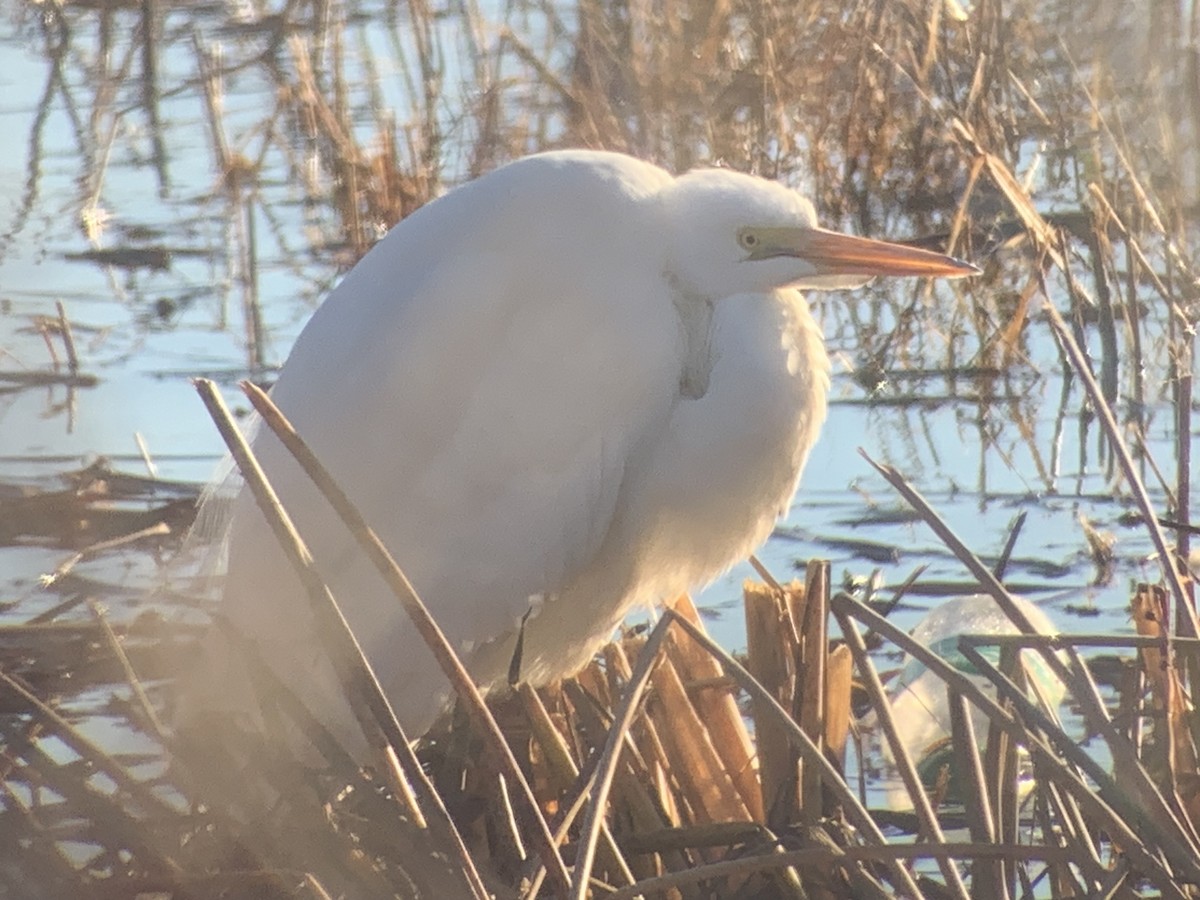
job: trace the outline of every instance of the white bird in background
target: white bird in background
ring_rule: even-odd
[[[703,169],[676,178],[656,166],[614,152],[565,151],[524,158],[445,195],[399,223],[346,277],[307,323],[280,375],[272,396],[388,546],[477,682],[486,689],[504,681],[525,613],[521,675],[536,686],[583,666],[633,606],[653,604],[709,582],[764,541],[789,504],[824,417],[830,366],[818,328],[797,288],[853,287],[876,275],[963,276],[976,270],[947,256],[821,230],[810,201],[777,183],[727,170]],[[401,606],[273,434],[263,430],[253,448],[313,553],[409,736],[423,734],[451,700],[448,683]],[[259,644],[268,662],[357,757],[366,745],[317,640],[299,584],[246,491],[234,504],[223,615]],[[247,688],[229,682],[215,692],[227,700],[245,697]]]

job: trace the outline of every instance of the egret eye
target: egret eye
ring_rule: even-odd
[[[741,247],[748,251],[752,251],[757,248],[760,242],[758,235],[750,229],[742,229],[738,235],[738,240]]]

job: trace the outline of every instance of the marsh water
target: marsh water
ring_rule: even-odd
[[[0,480],[13,489],[55,486],[59,475],[102,457],[119,470],[169,481],[203,482],[217,466],[223,447],[188,379],[199,374],[215,378],[238,406],[235,382],[248,376],[268,383],[306,319],[358,253],[407,207],[511,156],[569,140],[568,113],[544,107],[539,91],[511,91],[538,58],[550,69],[568,71],[572,62],[553,44],[555,19],[541,7],[447,7],[413,29],[412,7],[370,3],[266,10],[252,4],[87,2],[64,6],[6,1],[0,14],[0,371],[56,376],[0,384]],[[809,557],[831,559],[835,581],[880,597],[924,566],[894,617],[906,626],[946,595],[974,591],[965,570],[855,450],[899,468],[980,556],[998,555],[1018,514],[1028,514],[1005,577],[1065,631],[1125,631],[1131,583],[1158,578],[1145,530],[1129,522],[1130,503],[1105,442],[1034,301],[1017,358],[999,363],[941,323],[965,320],[963,287],[904,284],[812,296],[835,362],[832,407],[793,508],[759,557],[779,581],[797,577]],[[23,621],[55,605],[80,584],[43,586],[38,580],[78,548],[51,534],[0,547],[0,598],[11,621]],[[1150,459],[1169,475],[1175,471],[1176,423],[1160,360],[1149,359],[1142,396],[1121,406],[1145,436],[1141,463],[1155,504],[1168,503]],[[79,563],[74,572],[101,586],[114,616],[136,615],[145,586],[160,576],[160,555],[131,547]],[[405,173],[387,203],[346,212],[346,170],[330,157],[337,142],[330,115],[343,125],[360,174],[391,160]],[[740,584],[752,571],[742,564],[699,594],[712,631],[728,647],[744,646]],[[873,237],[915,238],[945,228],[955,210],[908,215],[904,197],[880,195]],[[478,133],[490,86],[501,97],[489,115],[523,119],[525,131],[483,154]],[[1045,211],[1064,210],[1062,196],[1037,174],[1039,148],[1031,142],[1025,161],[1033,198]],[[59,302],[71,324],[82,379],[70,378],[56,322]],[[1081,333],[1125,386],[1134,377],[1086,322]],[[981,248],[985,268],[1021,252],[994,243]],[[1112,565],[1098,563],[1088,530],[1112,541]],[[1013,296],[1025,286],[992,273],[986,289]],[[791,169],[780,176],[806,190],[814,176]],[[871,370],[882,346],[890,365]],[[521,52],[485,52],[504,41]]]

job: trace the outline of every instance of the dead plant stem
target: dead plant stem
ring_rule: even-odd
[[[581,826],[579,844],[569,896],[573,900],[586,900],[601,824],[606,813],[607,800],[616,772],[620,754],[639,704],[659,656],[673,618],[665,614],[657,624],[641,651],[638,661],[617,709],[598,762],[586,812]]]
[[[946,844],[945,837],[926,791],[894,718],[884,687],[857,626],[844,612],[837,615],[843,634],[854,657],[856,666],[865,683],[898,769],[916,813],[925,839],[937,844]],[[950,892],[955,896],[968,900],[970,896],[955,861],[947,857],[937,859]]]
[[[1174,832],[1192,848],[1187,853],[1194,859],[1200,859],[1200,853],[1195,848],[1189,833],[1166,802],[1146,771],[1128,739],[1116,730],[1084,667],[1067,667],[1050,648],[1037,647],[1049,667],[1071,690],[1081,707],[1088,726],[1104,737],[1117,766],[1145,805],[1145,813],[1154,820],[1172,823]],[[995,599],[1005,613],[1022,632],[1031,633],[1035,630],[1009,593],[995,578],[989,569],[972,553],[921,495],[894,468],[877,463],[860,448],[860,453],[922,516],[929,526],[980,583],[981,587]],[[1062,323],[1064,334],[1067,327]]]
[[[772,695],[738,662],[705,634],[669,608],[664,614],[675,619],[690,637],[721,661],[727,671],[750,696],[765,708],[773,710],[775,717],[807,764],[817,766],[822,772],[824,783],[843,805],[849,818],[862,832],[865,839],[872,844],[887,845],[887,839],[864,806],[820,750]],[[924,896],[905,867],[896,862],[891,868],[898,889],[914,899]]]
[[[359,545],[382,576],[434,654],[448,679],[476,722],[499,770],[517,786],[520,805],[533,829],[533,842],[556,886],[565,892],[568,884],[566,869],[533,793],[511,750],[471,677],[410,583],[391,555],[332,477],[262,390],[250,382],[241,382],[244,392],[265,423],[293,455],[354,536]],[[372,675],[373,686],[369,696],[389,715],[396,737],[400,737],[399,726],[381,689]],[[360,650],[361,664],[370,669]],[[398,754],[403,749],[393,743]]]
[[[423,798],[439,818],[439,824],[456,849],[464,872],[478,897],[485,898],[488,894],[461,837],[420,765],[367,659],[333,596],[316,571],[310,554],[242,435],[238,430],[213,383],[205,379],[196,379],[195,384],[255,499],[305,587],[305,595],[322,627],[318,629],[350,699],[350,704],[372,746],[382,752],[381,737],[384,745],[390,744],[402,764],[403,774],[421,790]],[[385,757],[380,768],[389,773],[393,771]],[[408,795],[406,790],[398,788],[400,796]]]

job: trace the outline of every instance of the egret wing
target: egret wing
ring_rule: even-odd
[[[306,327],[274,390],[274,397],[393,553],[452,642],[463,651],[511,636],[533,599],[552,598],[591,565],[618,511],[626,468],[665,417],[678,392],[681,338],[667,288],[630,230],[631,252],[617,268],[593,256],[586,227],[551,262],[501,249],[482,236],[463,255],[441,252],[434,264],[419,265],[428,231],[394,234],[357,266]],[[426,727],[445,697],[444,680],[395,599],[274,437],[264,433],[255,442],[256,451],[308,544],[405,724],[418,731]],[[339,696],[308,621],[296,581],[260,516],[245,496],[235,505],[225,612],[236,624],[259,641],[272,665],[288,678],[322,683],[305,694],[319,707],[339,705]],[[564,224],[550,220],[532,227],[527,243],[552,242]]]

